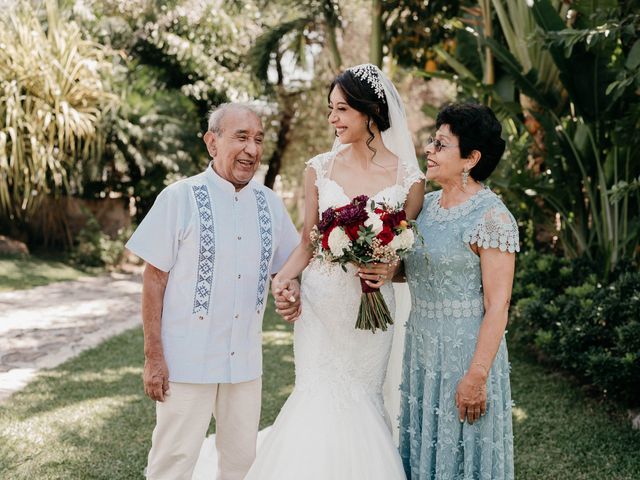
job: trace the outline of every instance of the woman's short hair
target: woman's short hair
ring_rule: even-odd
[[[381,132],[387,130],[390,126],[388,107],[384,98],[379,98],[375,91],[367,81],[361,79],[349,70],[345,70],[336,77],[331,84],[328,94],[328,99],[336,86],[339,86],[343,93],[349,106],[362,113],[372,120]]]
[[[436,129],[445,124],[449,126],[451,132],[458,137],[458,141],[461,157],[468,158],[474,149],[481,153],[480,161],[468,172],[475,181],[483,181],[494,171],[505,149],[505,141],[501,138],[502,126],[491,109],[483,105],[471,103],[455,103],[444,107],[437,115],[436,124]]]

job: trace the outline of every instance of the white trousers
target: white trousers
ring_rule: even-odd
[[[191,384],[170,382],[168,395],[163,402],[156,402],[156,424],[152,436],[152,446],[148,457],[147,478],[151,480],[191,480],[192,476],[212,415],[216,418],[216,447],[218,455],[218,470],[216,476],[216,480],[243,480],[255,458],[257,433],[259,425],[261,402],[261,378],[252,381],[235,384]]]

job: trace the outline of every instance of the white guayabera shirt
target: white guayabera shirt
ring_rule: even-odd
[[[171,381],[189,383],[237,383],[257,379],[262,374],[262,353],[261,344],[262,322],[268,294],[270,276],[280,269],[299,241],[299,236],[282,202],[273,191],[254,181],[237,192],[232,184],[217,175],[210,164],[204,172],[172,184],[159,194],[153,206],[126,245],[129,250],[162,271],[169,272],[162,313],[162,343]]]

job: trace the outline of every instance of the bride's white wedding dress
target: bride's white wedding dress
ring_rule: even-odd
[[[313,259],[303,273],[301,290],[302,314],[294,326],[295,387],[261,446],[256,459],[245,480],[365,480],[392,480],[405,478],[401,460],[391,433],[390,421],[383,402],[383,385],[393,338],[393,326],[385,332],[357,330],[355,324],[361,296],[361,287],[352,265],[345,273],[338,264],[331,264]],[[340,186],[328,177],[336,152],[330,152],[311,159],[310,165],[316,171],[320,213],[328,208],[344,205],[350,201]],[[373,199],[394,205],[404,204],[410,185],[422,178],[420,171],[408,171],[401,163],[397,183],[379,192]],[[381,290],[391,312],[395,311],[393,288],[387,283]]]

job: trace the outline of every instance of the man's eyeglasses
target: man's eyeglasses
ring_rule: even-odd
[[[440,152],[443,148],[456,147],[459,145],[450,145],[444,144],[439,140],[432,137],[427,138],[427,144],[426,146],[433,144],[434,148],[436,152]]]

